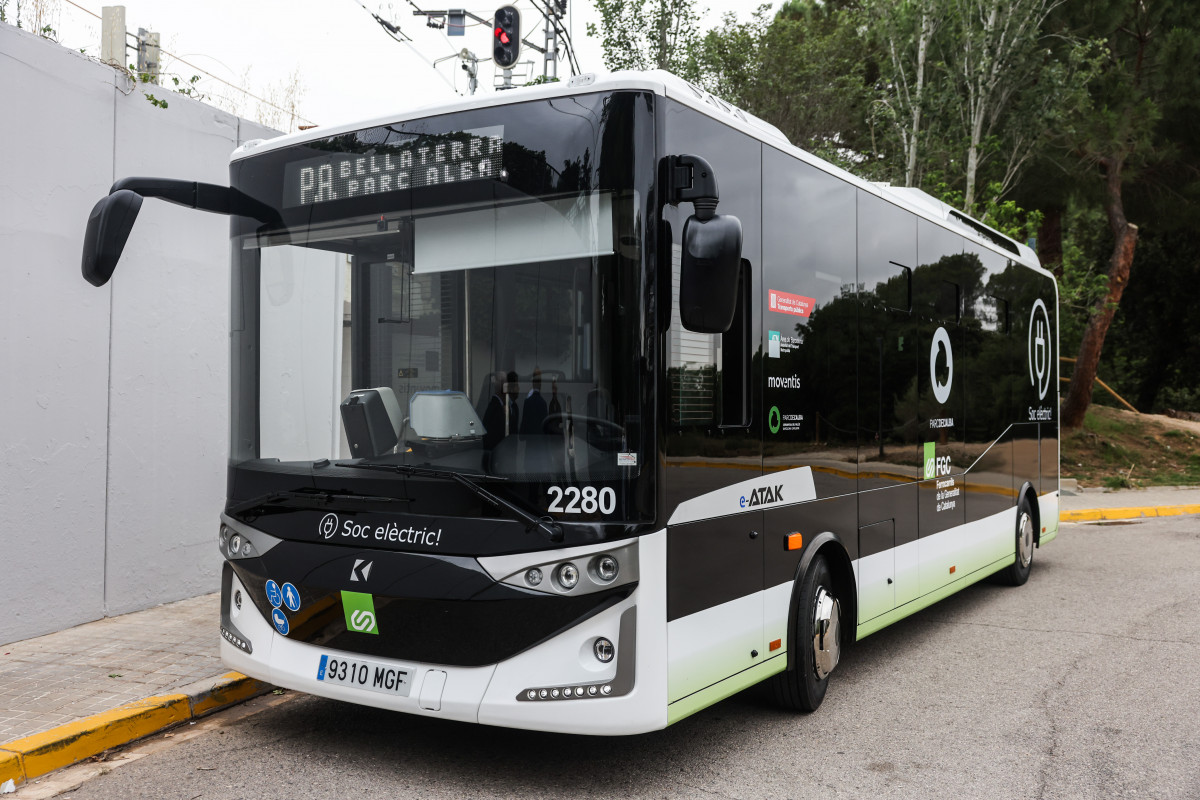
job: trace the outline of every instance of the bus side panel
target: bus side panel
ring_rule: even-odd
[[[669,669],[669,699],[673,701],[756,664],[752,651],[763,652],[762,561],[763,537],[751,537],[750,533],[762,530],[762,511],[671,526],[667,530],[667,567],[666,572]]]
[[[797,577],[797,568],[805,551],[801,548],[787,549],[796,543],[788,537],[794,533],[800,533],[805,548],[817,534],[827,531],[837,533],[848,549],[850,559],[857,558],[856,543],[853,535],[857,522],[856,496],[851,494],[811,502],[771,509],[764,512],[764,581],[769,590],[764,603],[764,624],[763,637],[767,646],[767,653],[773,655],[787,650],[789,618],[792,600],[791,588]],[[772,644],[777,641],[781,643],[773,651]],[[848,592],[853,587],[844,587]]]

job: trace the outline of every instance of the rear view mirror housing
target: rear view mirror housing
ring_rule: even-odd
[[[742,239],[742,228],[739,218],[727,215],[714,215],[707,220],[694,215],[686,221],[683,232],[679,305],[681,322],[688,330],[703,333],[726,333],[731,326],[736,310]]]
[[[82,274],[87,281],[98,288],[105,285],[111,277],[119,260],[143,201],[139,194],[128,190],[119,190],[100,200],[94,207],[89,217],[84,240],[82,259]]]
[[[679,306],[681,324],[688,330],[701,333],[724,333],[729,330],[736,312],[742,241],[742,225],[736,216],[715,214],[719,199],[716,177],[710,164],[702,157],[686,154],[664,158],[662,168],[669,203],[692,202],[695,212],[684,223],[680,269]]]
[[[282,227],[283,223],[277,210],[235,189],[206,183],[168,179],[132,177],[119,180],[113,184],[109,194],[95,205],[88,220],[83,247],[82,264],[83,277],[94,286],[103,286],[111,278],[145,197],[157,197],[174,204],[225,215],[242,215],[256,219],[269,226]]]

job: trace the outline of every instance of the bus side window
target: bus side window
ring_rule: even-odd
[[[721,335],[721,373],[719,381],[721,396],[721,427],[746,427],[750,421],[749,409],[750,357],[749,350],[751,338],[750,330],[752,315],[750,307],[752,281],[750,262],[742,258],[737,288],[738,296],[733,321],[728,332]]]
[[[936,318],[944,322],[957,324],[961,319],[961,290],[958,284],[950,281],[943,280],[938,284],[933,302],[933,310]]]
[[[910,312],[912,307],[912,269],[893,261],[888,264],[895,272],[890,272],[887,280],[879,283],[876,289],[880,302],[889,310],[905,313]]]

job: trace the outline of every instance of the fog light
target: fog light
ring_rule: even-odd
[[[606,638],[602,637],[594,641],[593,651],[595,656],[600,662],[605,663],[611,662],[615,654],[615,649],[611,641]]]
[[[539,586],[543,579],[543,574],[541,570],[535,567],[528,570],[525,575],[526,582],[531,586]]]
[[[243,544],[241,550],[242,556],[247,557],[251,555],[253,551],[252,545],[250,541],[246,540]]]
[[[242,547],[242,538],[240,534],[235,534],[230,538],[229,547],[229,552],[230,556],[237,556]]]
[[[242,607],[242,594],[240,590],[236,590],[234,593],[233,599],[236,609],[240,610]]]
[[[601,581],[610,582],[617,577],[619,570],[619,565],[616,559],[610,555],[603,555],[596,560],[595,565],[596,575]]]
[[[578,582],[579,576],[578,569],[570,562],[559,565],[557,572],[557,578],[559,583],[564,589],[569,590],[575,587]]]

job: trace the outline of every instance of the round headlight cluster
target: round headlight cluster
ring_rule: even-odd
[[[561,592],[571,592],[580,586],[581,579],[585,577],[584,586],[603,587],[614,582],[620,573],[620,565],[616,557],[610,554],[603,554],[590,558],[585,567],[569,560],[553,566],[533,567],[527,569],[523,575],[523,583],[530,587],[540,587],[546,576],[544,570],[551,576],[551,588]]]

